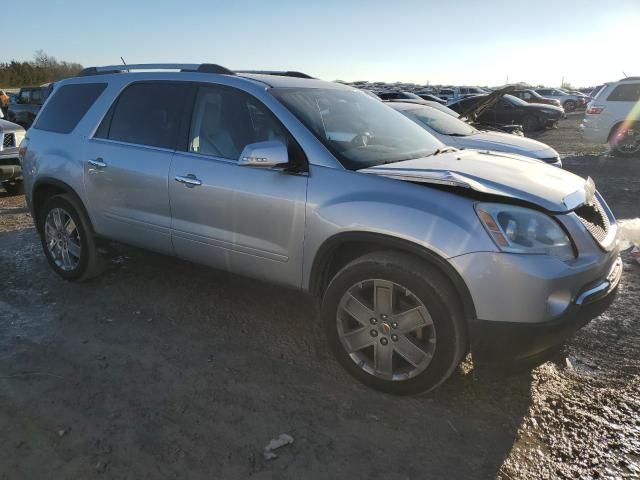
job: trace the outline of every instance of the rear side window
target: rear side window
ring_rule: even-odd
[[[607,98],[607,101],[612,101],[635,102],[640,101],[640,83],[636,84],[620,84],[611,92]]]
[[[80,84],[64,85],[56,90],[45,108],[41,113],[34,127],[34,128],[47,131],[67,134],[73,130],[106,87],[107,83],[88,83],[86,84]]]
[[[164,82],[155,83],[140,83],[129,86],[119,97],[97,132],[95,137],[130,143],[171,149],[175,148],[182,112],[188,87],[184,85]]]

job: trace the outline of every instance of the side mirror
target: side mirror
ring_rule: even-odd
[[[285,165],[289,163],[288,151],[286,145],[280,141],[276,140],[266,141],[249,144],[245,146],[239,158],[238,163],[241,166],[269,168],[272,167]]]

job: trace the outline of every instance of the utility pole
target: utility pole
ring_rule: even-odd
[[[564,84],[564,76],[562,76],[562,79],[560,88],[563,88]]]

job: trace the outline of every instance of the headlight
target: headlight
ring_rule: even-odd
[[[476,211],[482,223],[499,248],[504,252],[526,254],[546,254],[562,260],[568,260],[575,257],[574,251],[571,242],[560,226],[549,216],[531,209],[503,204],[483,203],[477,203]]]

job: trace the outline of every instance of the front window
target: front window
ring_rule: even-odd
[[[468,124],[452,116],[433,108],[425,107],[417,109],[403,112],[406,116],[420,124],[430,128],[439,134],[455,136],[467,136],[478,132]]]
[[[384,104],[358,91],[337,89],[305,88],[275,88],[270,92],[299,119],[336,157],[345,168],[355,170],[372,166],[429,156],[444,145],[437,139],[403,115]]]

